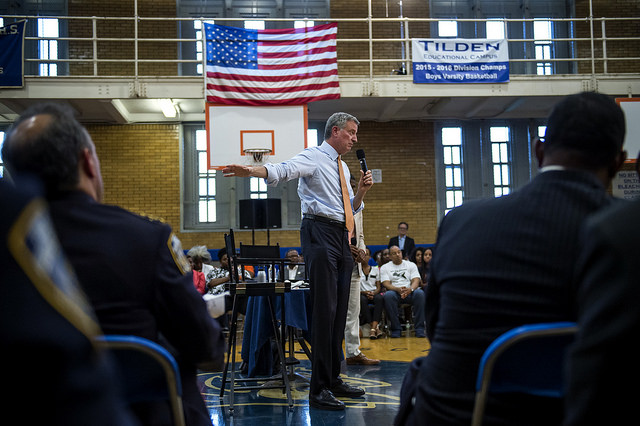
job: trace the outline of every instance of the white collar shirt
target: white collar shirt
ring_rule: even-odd
[[[301,201],[301,214],[310,214],[324,216],[334,220],[344,222],[345,218],[337,159],[339,154],[330,144],[325,141],[321,145],[308,148],[290,159],[280,163],[273,164],[269,163],[265,164],[267,171],[266,183],[270,186],[275,186],[280,182],[299,178],[297,191]],[[349,181],[349,168],[343,160],[342,163],[346,181]],[[354,195],[351,187],[347,184],[352,210]],[[354,213],[356,213],[364,208],[363,201]]]

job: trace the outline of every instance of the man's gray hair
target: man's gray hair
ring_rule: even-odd
[[[211,260],[211,256],[206,246],[204,245],[200,245],[202,246],[195,246],[188,250],[187,255],[187,256],[192,258],[194,259],[199,258],[206,262],[212,261]]]
[[[331,136],[332,127],[336,126],[341,129],[344,129],[348,121],[353,121],[357,125],[361,124],[356,117],[350,114],[343,112],[338,112],[331,115],[327,121],[325,128],[324,135],[324,141],[328,140]]]

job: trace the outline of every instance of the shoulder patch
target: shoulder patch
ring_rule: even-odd
[[[185,254],[180,241],[176,235],[172,232],[167,243],[175,263],[178,268],[183,275],[192,270],[191,269],[190,264]]]
[[[89,338],[101,333],[91,307],[80,287],[74,272],[63,253],[47,212],[44,202],[37,199],[28,204],[12,226],[8,238],[8,244],[10,252],[38,291],[47,302],[72,324]]]

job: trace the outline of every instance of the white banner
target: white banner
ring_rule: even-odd
[[[413,83],[501,83],[509,81],[509,64],[508,47],[506,39],[412,39]]]

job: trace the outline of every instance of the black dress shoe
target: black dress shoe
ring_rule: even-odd
[[[320,393],[314,395],[310,393],[309,396],[309,404],[311,407],[328,410],[344,410],[345,408],[344,403],[336,398],[335,397],[332,392],[327,389],[323,389]]]
[[[365,391],[362,389],[357,387],[351,386],[341,381],[338,384],[331,388],[331,392],[336,396],[343,397],[349,397],[353,398],[355,397],[359,397],[365,394]]]

